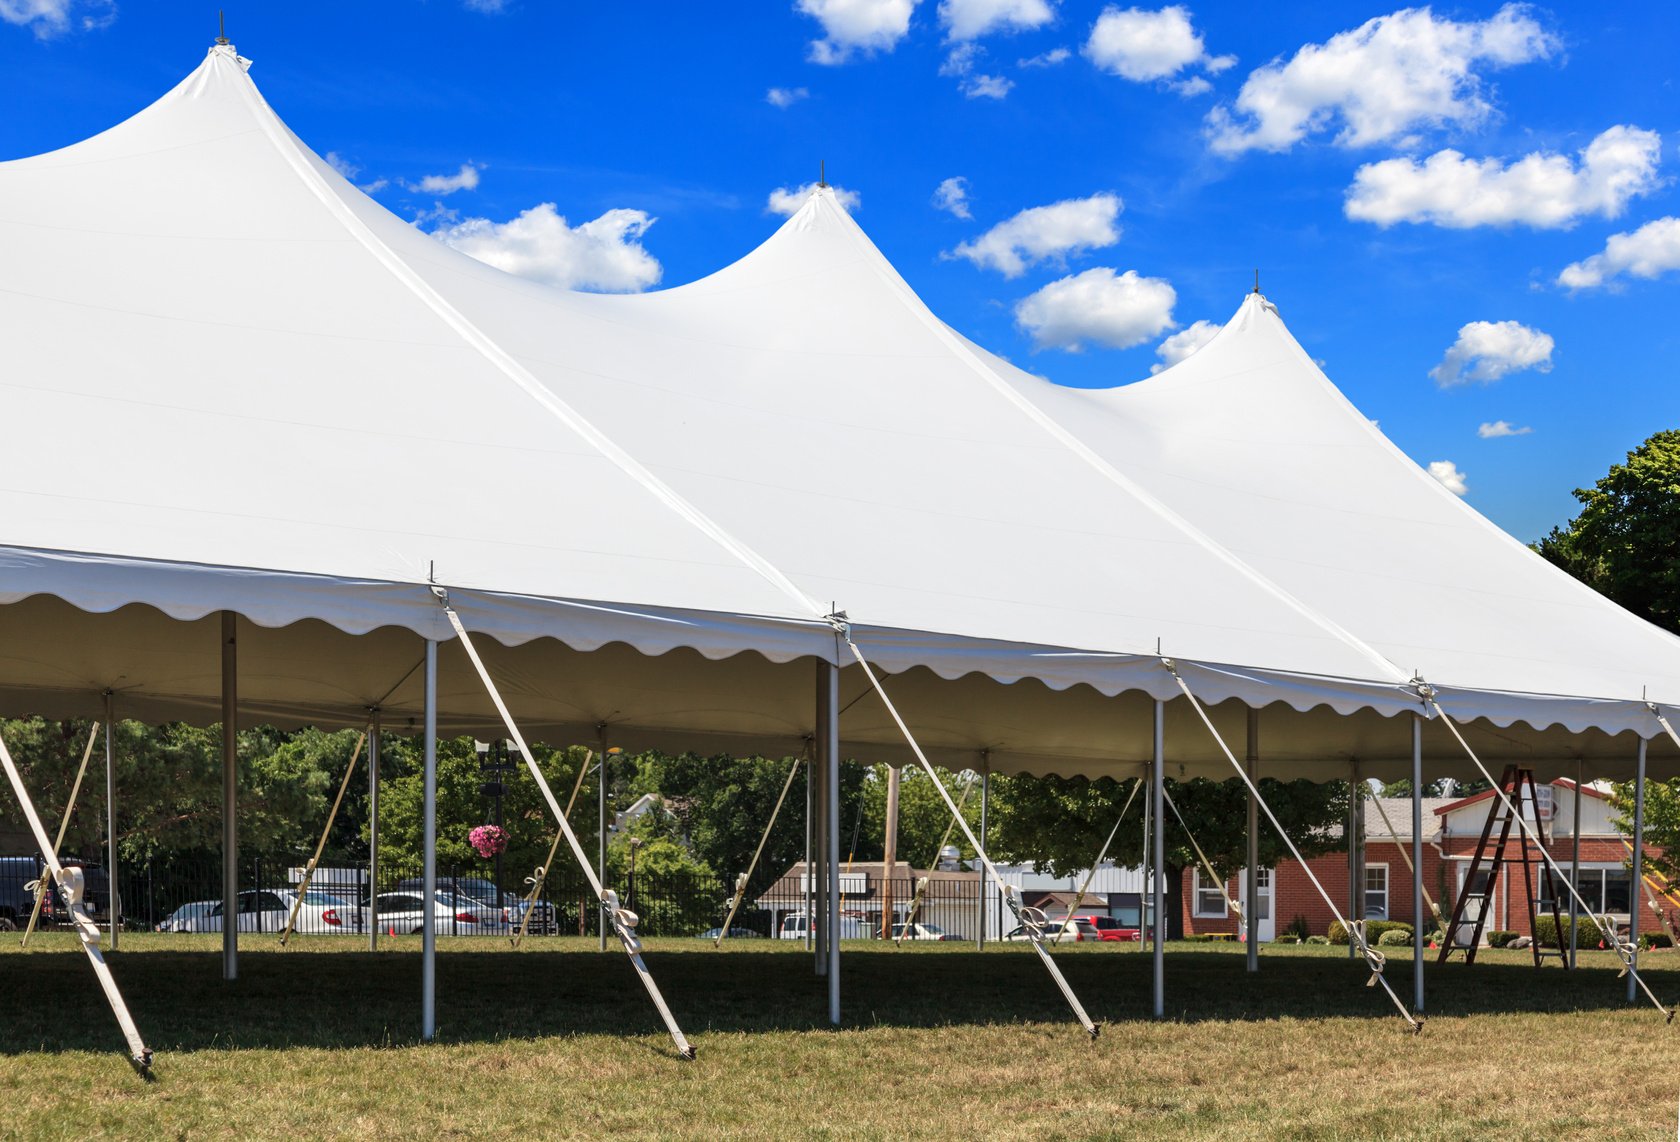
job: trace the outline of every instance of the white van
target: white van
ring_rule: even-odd
[[[839,921],[841,939],[874,939],[878,934],[875,927],[856,917],[842,916]],[[804,913],[793,913],[784,917],[777,938],[791,940],[805,940],[807,933],[807,919]]]

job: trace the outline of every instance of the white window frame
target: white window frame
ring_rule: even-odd
[[[1385,920],[1389,919],[1391,910],[1391,883],[1389,865],[1386,861],[1364,864],[1365,881],[1363,895],[1366,919],[1372,918],[1373,898],[1381,896],[1382,907],[1380,919]],[[1373,890],[1370,885],[1370,873],[1378,869],[1382,871],[1383,888],[1379,891]]]
[[[1223,885],[1217,886],[1203,881],[1200,867],[1193,870],[1192,893],[1192,914],[1193,918],[1212,919],[1227,919],[1229,913],[1223,893]],[[1217,910],[1203,909],[1203,893],[1213,894],[1218,901]]]

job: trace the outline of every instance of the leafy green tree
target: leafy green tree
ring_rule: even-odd
[[[1564,526],[1553,529],[1536,547],[1541,555],[1627,609],[1672,632],[1680,632],[1680,430],[1666,430],[1651,436],[1589,489],[1577,489],[1573,495],[1583,505],[1580,514]]]
[[[990,828],[993,858],[1030,864],[1060,876],[1090,867],[1134,786],[1131,780],[1020,776],[993,780]],[[1223,876],[1233,875],[1246,863],[1246,787],[1236,779],[1219,783],[1197,779],[1166,782],[1168,791],[1212,865]],[[1261,793],[1307,858],[1340,847],[1342,841],[1330,832],[1345,819],[1348,797],[1345,783],[1283,782],[1262,778]],[[1165,814],[1166,912],[1170,935],[1182,935],[1182,872],[1198,863],[1190,840],[1169,807]],[[1150,792],[1145,786],[1133,802],[1110,850],[1110,858],[1124,867],[1143,864],[1143,802]],[[1258,846],[1261,865],[1269,867],[1290,855],[1287,848],[1262,815]]]

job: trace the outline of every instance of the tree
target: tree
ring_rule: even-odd
[[[1627,609],[1672,632],[1680,632],[1680,430],[1665,430],[1650,437],[1590,488],[1572,493],[1583,506],[1579,515],[1564,526],[1554,528],[1536,547],[1541,555]]]
[[[1133,780],[1017,776],[993,781],[991,845],[994,857],[1032,865],[1060,876],[1090,867],[1132,790]],[[1167,790],[1217,873],[1228,878],[1246,863],[1246,787],[1236,779],[1219,783],[1197,779],[1166,782]],[[1305,857],[1336,849],[1343,842],[1330,831],[1346,817],[1346,783],[1316,784],[1303,780],[1289,782],[1261,779],[1262,794]],[[1165,887],[1169,935],[1182,935],[1182,872],[1198,862],[1184,829],[1169,808],[1165,813]],[[1110,858],[1121,866],[1144,864],[1142,821],[1146,786],[1133,802],[1110,850]],[[1286,846],[1262,816],[1258,844],[1261,865],[1268,868],[1290,855]]]

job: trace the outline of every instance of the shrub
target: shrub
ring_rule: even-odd
[[[1516,937],[1516,932],[1500,930],[1498,931],[1489,931],[1486,935],[1488,945],[1493,948],[1503,948]]]
[[[1441,930],[1437,929],[1428,933],[1426,939],[1426,943],[1432,943],[1438,946],[1444,943],[1444,934]]]
[[[1641,937],[1641,946],[1647,949],[1672,947],[1673,943],[1665,933],[1643,933]]]
[[[1321,935],[1310,935],[1305,939],[1305,943],[1311,945],[1328,945],[1332,942],[1329,937]]]
[[[1308,922],[1304,914],[1296,914],[1285,931],[1286,935],[1293,937],[1296,942],[1305,941],[1310,933]]]
[[[1398,929],[1389,929],[1381,933],[1376,940],[1376,945],[1380,947],[1412,947],[1412,932]]]
[[[1300,937],[1286,932],[1286,933],[1277,937],[1273,942],[1277,944],[1286,944],[1290,945],[1299,944],[1301,941]]]
[[[1365,935],[1368,942],[1374,945],[1379,943],[1383,934],[1392,931],[1402,931],[1409,936],[1413,933],[1413,925],[1399,921],[1371,920],[1365,923]],[[1340,921],[1332,921],[1328,933],[1328,942],[1337,945],[1346,945],[1349,941],[1348,932]]]
[[[1566,915],[1563,920],[1561,944],[1559,938],[1559,927],[1550,915],[1536,917],[1535,940],[1540,946],[1554,948],[1567,947],[1569,938],[1569,921]],[[1589,916],[1580,916],[1577,921],[1576,936],[1577,947],[1582,949],[1597,948],[1603,937],[1597,923]]]

